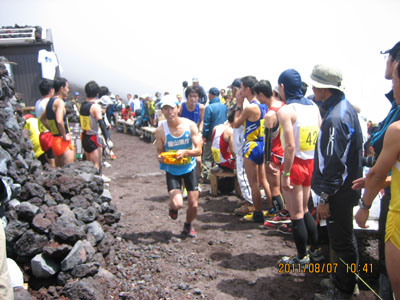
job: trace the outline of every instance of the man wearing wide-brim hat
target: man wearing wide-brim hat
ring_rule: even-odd
[[[336,256],[337,269],[330,279],[322,280],[321,285],[328,290],[326,294],[316,294],[314,299],[353,299],[353,293],[356,282],[355,274],[348,271],[347,267],[357,263],[357,254],[353,229],[353,207],[357,205],[361,194],[352,188],[352,182],[362,175],[362,151],[363,137],[357,114],[350,102],[346,99],[342,82],[342,73],[337,69],[324,65],[315,65],[310,78],[316,100],[322,102],[320,109],[323,120],[314,154],[314,166],[311,187],[318,196],[318,208],[317,213],[320,220],[327,220],[329,240]]]

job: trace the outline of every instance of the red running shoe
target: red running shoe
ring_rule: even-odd
[[[271,223],[270,221],[266,221],[264,224],[264,227],[275,229],[277,229],[278,225],[279,224]]]
[[[182,233],[182,235],[185,237],[189,237],[194,238],[198,235],[197,234],[194,228],[191,224],[185,223],[184,222],[184,227]]]
[[[170,215],[171,219],[176,220],[178,216],[178,212],[177,210],[169,209],[169,217]]]
[[[292,232],[292,225],[290,224],[282,224],[282,225],[278,227],[278,231],[284,234],[292,234],[293,230]]]
[[[290,217],[288,216],[284,216],[276,215],[276,216],[272,218],[272,219],[267,222],[269,222],[273,224],[287,224],[291,222]]]

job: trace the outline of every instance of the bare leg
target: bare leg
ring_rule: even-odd
[[[186,217],[186,223],[191,224],[197,215],[198,201],[199,192],[197,191],[188,191],[188,205]]]
[[[270,162],[270,166],[269,167],[266,163],[265,165],[267,180],[270,185],[271,193],[272,196],[276,196],[280,195],[280,177],[279,166],[272,162]]]
[[[271,193],[270,186],[267,180],[265,171],[265,167],[264,163],[260,165],[258,165],[258,175],[260,183],[262,186],[265,192],[269,205],[269,207],[273,207],[272,198]]]
[[[49,164],[53,167],[57,166],[56,165],[55,158],[48,158],[48,156],[49,155],[45,154],[46,159]]]
[[[85,154],[88,160],[92,162],[95,168],[96,168],[100,171],[102,155],[102,149],[103,148],[99,147],[97,149],[89,153],[85,152]]]
[[[174,190],[169,191],[170,203],[169,205],[171,209],[176,210],[178,210],[177,211],[183,207],[183,196],[181,190],[176,189],[172,189]]]
[[[288,209],[290,216],[292,220],[302,219],[304,217],[303,192],[303,187],[300,185],[293,185],[293,189],[291,190],[283,190],[283,195],[285,199],[287,209]]]
[[[251,188],[251,192],[253,201],[255,207],[255,211],[260,212],[262,211],[261,195],[259,186],[258,175],[258,165],[253,162],[247,158],[245,156],[244,161],[244,165],[247,177]]]
[[[68,149],[60,156],[60,160],[61,166],[63,166],[70,163],[73,163],[75,159],[75,150]]]

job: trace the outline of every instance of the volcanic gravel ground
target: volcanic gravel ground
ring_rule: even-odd
[[[176,222],[168,217],[168,197],[165,177],[157,162],[155,145],[146,142],[135,136],[119,133],[113,130],[112,135],[117,159],[111,162],[112,168],[104,168],[103,173],[112,179],[109,185],[113,200],[122,214],[120,224],[115,230],[116,238],[114,248],[106,258],[107,269],[119,278],[119,285],[109,293],[120,299],[233,299],[314,299],[314,292],[320,292],[319,281],[329,275],[325,273],[293,272],[279,273],[278,262],[283,255],[292,255],[296,253],[292,235],[285,235],[273,229],[266,229],[259,225],[242,223],[232,212],[238,205],[238,199],[235,195],[212,197],[209,193],[210,186],[203,183],[199,201],[198,217],[194,222],[198,237],[194,239],[182,239],[180,235],[185,219],[185,209],[181,210]],[[363,241],[363,261],[374,263],[374,274],[361,274],[373,288],[377,289],[376,241],[360,237]],[[356,299],[375,299],[372,293],[364,285],[360,283],[361,295]],[[329,258],[329,249],[325,243],[324,252]]]

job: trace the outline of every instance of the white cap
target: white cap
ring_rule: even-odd
[[[173,108],[178,106],[178,101],[175,96],[169,95],[165,95],[161,100],[161,108],[163,108],[165,106],[169,106]]]

